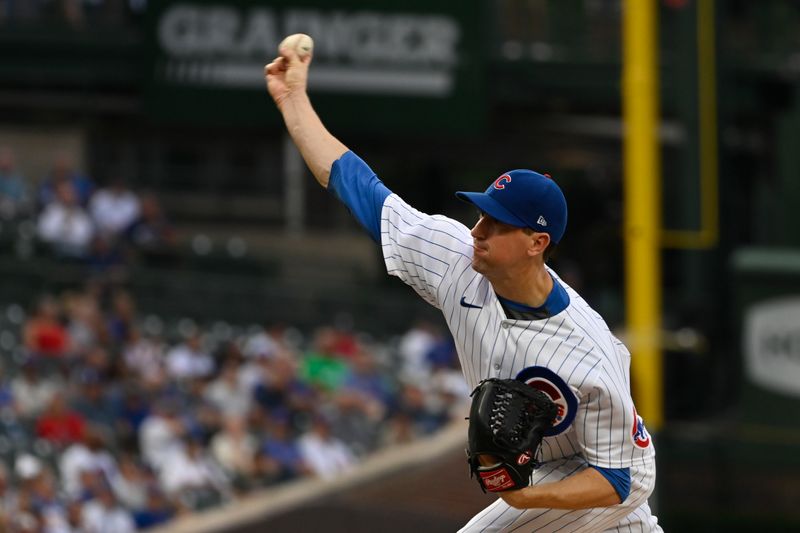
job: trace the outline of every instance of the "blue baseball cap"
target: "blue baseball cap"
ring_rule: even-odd
[[[563,192],[551,177],[529,170],[519,169],[507,172],[495,180],[483,193],[457,191],[456,196],[461,200],[472,204],[498,221],[517,227],[530,228],[537,232],[549,233],[552,242],[558,243],[564,234],[567,221],[567,205]]]

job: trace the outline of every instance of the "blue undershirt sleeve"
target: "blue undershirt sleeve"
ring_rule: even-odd
[[[603,468],[591,465],[590,465],[608,480],[620,497],[621,502],[624,502],[630,493],[631,481],[629,468]]]
[[[391,192],[380,180],[365,162],[349,150],[333,163],[327,189],[341,200],[357,220],[367,231],[374,241],[380,244],[380,228],[382,205]]]

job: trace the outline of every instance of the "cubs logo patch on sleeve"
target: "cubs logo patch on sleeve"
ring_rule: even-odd
[[[634,406],[633,413],[634,422],[631,434],[634,445],[640,448],[647,448],[651,442],[651,438],[644,424],[642,417],[638,415]]]
[[[571,388],[560,376],[548,368],[540,366],[532,366],[524,369],[517,374],[516,379],[546,394],[557,406],[557,417],[554,425],[545,432],[544,436],[554,436],[562,433],[567,430],[574,420],[577,413],[578,400]]]

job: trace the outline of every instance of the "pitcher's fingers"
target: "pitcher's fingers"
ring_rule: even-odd
[[[289,65],[293,65],[301,61],[297,53],[294,49],[286,47],[281,47],[279,50],[279,54],[287,63],[287,69]]]
[[[286,70],[286,63],[284,58],[278,57],[270,63],[266,65],[264,70],[265,74],[274,75]]]

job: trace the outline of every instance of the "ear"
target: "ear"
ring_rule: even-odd
[[[529,246],[527,251],[528,255],[532,257],[537,255],[542,256],[550,243],[550,236],[548,233],[540,232],[533,232],[530,236]]]

